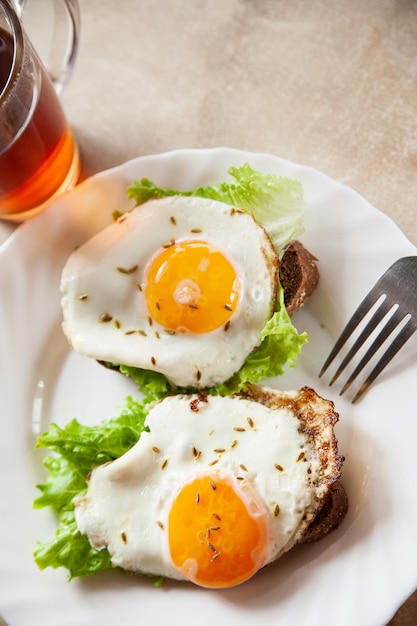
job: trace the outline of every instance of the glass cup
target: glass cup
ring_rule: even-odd
[[[80,162],[78,149],[58,96],[62,90],[71,72],[78,44],[79,17],[77,0],[53,0],[52,24],[46,24],[53,32],[49,57],[54,61],[48,72],[21,24],[33,0],[0,0],[0,219],[19,222],[35,215],[46,207],[50,199],[75,185],[80,175]],[[65,26],[67,36],[63,36]]]

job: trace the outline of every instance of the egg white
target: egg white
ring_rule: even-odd
[[[317,498],[323,494],[319,482],[321,462],[308,434],[302,431],[296,412],[291,410],[291,402],[284,408],[273,409],[245,398],[191,395],[167,397],[150,410],[146,422],[150,432],[144,432],[136,445],[121,458],[95,469],[90,476],[87,495],[75,501],[77,523],[81,532],[87,535],[91,544],[98,549],[108,548],[114,565],[133,571],[182,579],[170,558],[167,533],[168,517],[174,499],[181,487],[199,475],[215,471],[232,478],[240,477],[237,488],[245,489],[248,484],[257,493],[269,517],[271,531],[265,564],[272,562],[293,545],[297,533],[305,518],[317,505]]]
[[[260,344],[260,335],[263,327],[272,314],[275,303],[277,283],[277,255],[267,234],[250,215],[236,210],[229,205],[212,200],[193,197],[176,196],[150,201],[125,214],[114,223],[89,240],[72,253],[63,270],[61,284],[63,319],[63,329],[73,349],[95,359],[162,372],[173,383],[179,386],[205,388],[228,380],[243,364],[249,353]],[[151,259],[171,241],[197,240],[206,242],[222,252],[235,269],[240,285],[239,301],[228,325],[203,334],[168,332],[150,317],[145,298],[146,269]]]

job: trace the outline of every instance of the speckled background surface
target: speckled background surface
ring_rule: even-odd
[[[179,148],[225,146],[271,153],[312,166],[355,188],[379,209],[391,215],[408,236],[417,244],[416,204],[417,188],[417,3],[412,0],[309,0],[192,0],[123,0],[123,12],[118,13],[112,0],[81,0],[83,27],[78,62],[65,101],[67,112],[76,130],[88,167],[95,171],[121,163],[131,157]]]

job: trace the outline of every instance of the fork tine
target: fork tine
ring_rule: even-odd
[[[360,388],[352,401],[353,404],[361,397],[376,378],[410,337],[413,335],[417,327],[417,324],[409,321],[403,328],[392,343]]]
[[[362,301],[355,311],[342,332],[334,345],[325,362],[319,374],[319,378],[323,375],[333,361],[336,356],[358,325],[360,322],[372,307],[380,296],[379,288],[375,285]]]
[[[352,402],[356,402],[363,394],[405,343],[417,329],[417,291],[416,287],[417,271],[417,255],[398,259],[387,269],[358,307],[335,343],[318,376],[322,376],[356,328],[359,335],[354,341],[329,384],[333,384],[369,338],[367,350],[341,390],[340,395],[345,392],[386,341],[388,346],[371,372],[356,394]],[[381,330],[371,344],[371,334],[380,325]],[[365,327],[361,332],[359,326],[363,321]],[[367,315],[374,306],[372,316]]]
[[[348,364],[373,331],[383,319],[393,306],[389,304],[386,298],[385,298],[376,310],[361,333],[356,340],[345,357],[342,361],[330,382],[329,385],[333,385]]]
[[[404,314],[397,307],[397,309],[379,333],[348,379],[340,392],[340,396],[348,389],[351,384],[386,340],[394,331],[405,318]]]

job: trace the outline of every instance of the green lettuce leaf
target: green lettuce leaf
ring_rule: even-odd
[[[35,544],[34,559],[40,569],[64,567],[69,571],[69,578],[86,575],[112,568],[110,556],[106,549],[98,550],[91,547],[86,537],[79,532],[76,524],[73,500],[86,493],[88,475],[94,467],[120,457],[136,443],[145,429],[144,422],[147,412],[145,403],[135,401],[129,396],[118,417],[104,421],[96,426],[84,426],[74,419],[63,428],[51,423],[49,430],[38,438],[36,449],[45,448],[55,454],[44,457],[44,464],[48,471],[46,482],[36,486],[41,493],[34,501],[34,508],[50,507],[56,513],[58,525],[55,536],[51,541]]]
[[[127,191],[128,197],[134,199],[138,205],[155,198],[178,195],[194,196],[208,198],[224,202],[249,213],[263,226],[269,235],[278,254],[282,255],[288,245],[303,233],[302,222],[305,208],[302,185],[298,180],[273,174],[256,171],[248,164],[237,167],[230,167],[228,171],[233,180],[229,182],[222,182],[216,185],[201,187],[191,191],[181,191],[172,189],[160,188],[148,179],[144,178],[131,184]]]

